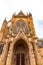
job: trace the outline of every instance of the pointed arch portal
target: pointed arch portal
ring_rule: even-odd
[[[28,46],[26,42],[22,39],[20,39],[17,41],[16,42],[14,46],[13,55],[13,65],[27,65],[29,61],[28,58]]]

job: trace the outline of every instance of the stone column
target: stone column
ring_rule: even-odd
[[[11,42],[10,47],[7,59],[6,65],[12,65],[12,61],[13,53],[13,42],[12,44]]]
[[[8,52],[9,42],[8,44],[8,39],[5,40],[6,43],[4,45],[2,54],[0,58],[0,65],[5,65],[7,57]]]
[[[30,42],[31,42],[29,38],[29,43],[28,42],[29,50],[29,55],[30,65],[36,65],[35,62],[35,60],[33,60],[32,49],[32,44]]]
[[[39,55],[36,43],[37,40],[34,40],[33,47],[34,45],[34,49],[36,60],[36,64],[39,65],[43,65],[43,64],[40,54]]]
[[[30,61],[30,65],[35,65],[35,61],[33,59],[32,50],[31,43],[29,43],[29,53]]]

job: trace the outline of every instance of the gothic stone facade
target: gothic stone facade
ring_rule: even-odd
[[[13,15],[10,21],[6,22],[8,21],[5,19],[2,25],[2,27],[0,33],[0,65],[43,65],[43,50],[42,52],[43,48],[39,48],[38,46],[38,42],[34,27],[33,22],[32,14],[30,13],[26,15],[21,11],[16,15],[17,14],[13,14]]]

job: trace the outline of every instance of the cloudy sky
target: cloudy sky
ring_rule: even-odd
[[[1,29],[2,23],[6,16],[7,21],[8,20],[10,20],[14,12],[18,13],[21,9],[26,15],[27,11],[28,13],[31,12],[33,17],[34,26],[36,31],[37,37],[42,38],[43,38],[43,0],[0,0],[0,27]]]

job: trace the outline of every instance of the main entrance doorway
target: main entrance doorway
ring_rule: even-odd
[[[26,42],[23,40],[21,39],[17,41],[14,46],[13,55],[13,65],[27,65],[28,64],[29,65],[29,56],[28,52],[29,54],[28,46]]]
[[[16,65],[25,65],[25,54],[23,53],[20,54],[19,52],[16,56]]]

